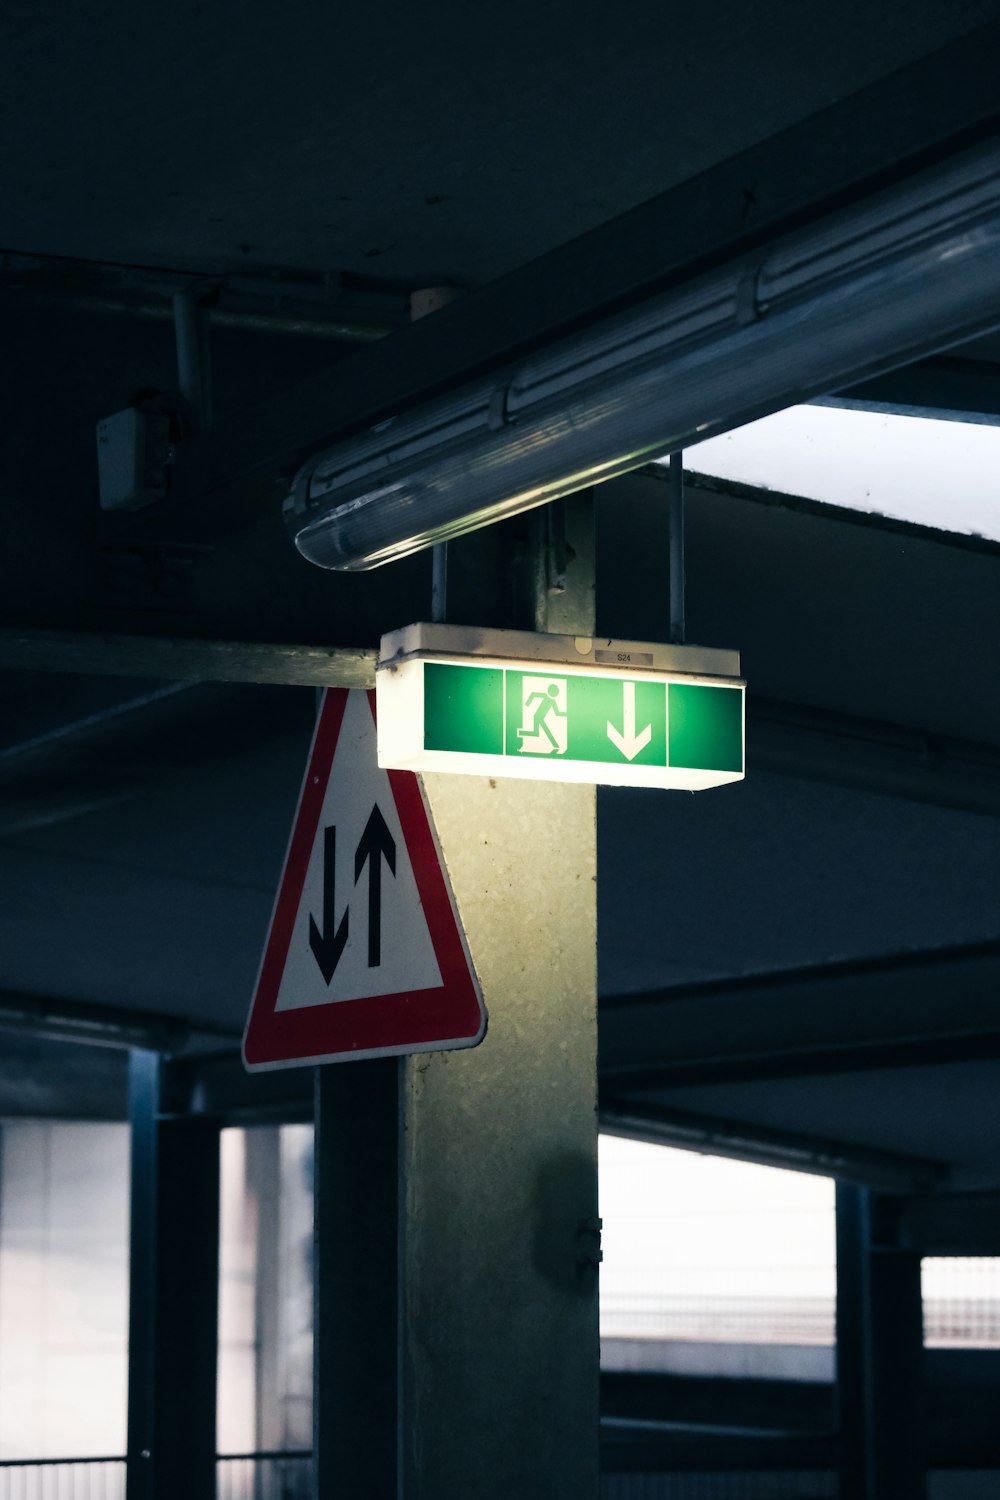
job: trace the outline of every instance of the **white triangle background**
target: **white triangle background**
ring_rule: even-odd
[[[441,987],[443,983],[387,774],[377,766],[375,724],[365,691],[355,690],[349,693],[275,1008],[280,1011]],[[376,802],[396,845],[395,877],[383,860],[381,874],[381,963],[368,967],[368,928],[370,861],[355,885],[355,853],[369,817]],[[323,927],[324,830],[336,826],[336,917],[338,925],[346,905],[350,910],[348,940],[328,987],[309,945],[309,917]]]

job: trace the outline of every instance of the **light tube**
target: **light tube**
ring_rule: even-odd
[[[314,457],[298,472],[285,507],[286,522],[301,554],[320,566],[350,571],[369,569],[640,466],[783,407],[823,395],[1000,325],[1000,155],[992,142],[765,248],[735,265],[658,296],[490,377],[397,416]]]

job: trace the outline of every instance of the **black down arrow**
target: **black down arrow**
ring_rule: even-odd
[[[323,931],[319,929],[311,914],[309,920],[309,945],[327,985],[331,982],[347,941],[349,909],[345,910],[338,927],[336,920],[335,886],[336,870],[336,826],[325,828],[324,836]]]
[[[381,860],[383,859],[394,877],[396,870],[396,845],[377,803],[372,810],[357,848],[355,862],[355,882],[359,881],[365,862],[369,862],[368,967],[378,967],[381,960]]]

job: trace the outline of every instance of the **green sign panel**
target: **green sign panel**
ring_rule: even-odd
[[[599,674],[560,673],[557,667],[517,668],[423,662],[423,750],[430,753],[498,757],[537,764],[539,774],[552,776],[555,763],[716,773],[700,785],[743,775],[743,687],[672,681],[643,676],[623,677],[618,671]],[[672,782],[664,778],[641,777],[666,784],[696,785],[690,777]],[[577,779],[604,779],[598,774]]]

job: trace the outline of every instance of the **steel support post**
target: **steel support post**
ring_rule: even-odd
[[[920,1254],[898,1248],[886,1229],[885,1201],[870,1189],[837,1185],[837,1394],[840,1442],[840,1492],[843,1500],[921,1500],[927,1494],[927,1466]]]
[[[203,430],[211,424],[211,355],[209,311],[207,306],[199,302],[196,290],[192,288],[174,294],[174,312],[179,388],[188,405],[190,417],[196,430]]]
[[[397,1491],[397,1299],[399,1062],[392,1057],[316,1069],[315,1097],[314,1282],[314,1342],[313,1445],[316,1500],[391,1500]]]
[[[865,1335],[866,1321],[867,1239],[865,1231],[867,1194],[864,1189],[838,1183],[836,1193],[836,1402],[839,1449],[839,1493],[842,1500],[869,1500],[866,1469],[867,1432]]]
[[[250,1128],[245,1133],[245,1185],[248,1197],[254,1206],[255,1240],[254,1330],[255,1446],[259,1452],[276,1451],[285,1446],[280,1375],[281,1294],[280,1277],[281,1187],[280,1131],[273,1126],[269,1128]],[[267,1494],[269,1476],[263,1465],[258,1465],[255,1475],[255,1496],[260,1500]]]
[[[592,1500],[598,1493],[598,1273],[596,1070],[596,876],[595,793],[592,787],[428,774],[425,787],[490,1016],[487,1038],[477,1049],[407,1058],[402,1083],[401,1364],[401,1491],[406,1500],[441,1500],[445,1495],[480,1500]],[[593,621],[592,519],[589,496],[566,505],[567,572],[551,587],[552,569],[542,569],[542,628],[590,635]]]
[[[219,1134],[217,1122],[203,1118],[165,1118],[160,1113],[161,1059],[156,1053],[135,1051],[130,1059],[131,1183],[129,1367],[127,1463],[127,1500],[215,1500],[219,1185]]]

